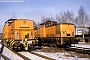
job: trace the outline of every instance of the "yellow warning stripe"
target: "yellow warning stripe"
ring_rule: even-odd
[[[14,41],[13,39],[10,43],[12,44]]]
[[[11,44],[14,45],[16,43],[14,42]]]
[[[15,44],[15,41],[11,39],[10,42],[11,45]]]

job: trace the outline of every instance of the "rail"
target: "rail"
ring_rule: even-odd
[[[47,59],[48,60],[55,60],[55,59],[42,55],[34,52],[30,52],[30,53],[40,57],[43,58]]]
[[[31,60],[27,57],[26,57],[23,55],[17,52],[16,52],[13,50],[4,45],[4,44],[0,43],[3,45],[5,46],[4,47],[8,48],[11,52],[12,52],[19,56],[25,60]],[[0,54],[3,58],[5,56],[1,54]]]
[[[11,60],[9,58],[2,54],[0,54],[0,58],[1,57],[5,60]]]
[[[23,55],[19,53],[12,50],[10,51],[12,51],[19,56],[25,60],[32,60],[30,59],[27,57],[26,57]]]
[[[70,48],[66,48],[66,51],[71,51],[79,53],[86,54],[90,55],[90,48],[77,47],[72,47]]]

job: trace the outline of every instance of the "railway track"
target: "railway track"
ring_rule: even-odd
[[[54,59],[49,57],[36,53],[33,51],[34,52],[29,52],[25,51],[24,50],[24,54],[22,53],[23,51],[19,52],[16,52],[9,48],[8,47],[9,50],[22,58],[22,60],[32,60],[36,59],[37,60],[39,57],[40,59],[38,60],[56,60]],[[73,51],[79,53],[87,54],[90,55],[90,48],[86,48],[78,47],[73,47],[69,48],[66,48],[67,51]],[[1,53],[0,56],[3,56],[1,57],[5,60],[13,60],[11,58],[5,55],[1,55]],[[33,55],[34,59],[32,59],[31,55]],[[25,54],[32,54],[27,56],[28,55]],[[71,55],[73,56],[72,53]],[[5,45],[5,47],[6,47],[6,46]],[[51,49],[50,50],[51,52]],[[61,50],[61,49],[60,48],[60,50]]]
[[[25,60],[32,60],[27,57],[19,53],[14,51],[15,55],[16,54]]]
[[[86,54],[90,55],[90,48],[77,47],[72,47],[70,48],[66,48],[66,51],[72,51],[78,53]]]
[[[4,47],[5,47],[15,54],[19,56],[24,60],[31,60],[31,57],[25,56],[27,55],[24,55],[28,53],[33,55],[34,56],[35,54],[35,59],[37,57],[42,59],[45,60],[56,60],[54,59],[43,55],[33,52],[29,52],[25,51],[24,50],[25,54],[22,54],[18,52],[16,52],[13,50],[9,48],[4,45]],[[0,57],[1,55],[3,59],[4,57],[4,60],[13,60],[11,58],[6,55],[0,54]]]
[[[38,57],[42,58],[46,60],[56,60],[54,59],[43,55],[33,52],[27,52],[29,53],[37,56]],[[30,58],[20,53],[16,52],[11,49],[10,50],[12,51],[16,54],[21,57],[25,60],[31,60],[31,56]],[[26,51],[25,50],[25,52],[26,52]]]
[[[44,58],[48,60],[55,60],[55,59],[42,55],[37,53],[31,52],[30,53],[40,57]]]
[[[23,59],[21,60],[31,60],[27,57],[26,57],[23,55],[17,52],[16,52],[4,45],[4,47],[5,47],[9,50],[11,50],[9,51],[17,55]],[[9,57],[9,59],[8,58],[8,56],[1,54],[0,53],[0,57],[1,55],[5,60],[13,60]],[[2,42],[1,44],[3,45]],[[12,53],[12,55],[13,55],[13,54]]]
[[[2,54],[0,54],[0,60],[3,60],[1,59],[5,60],[9,60],[11,59]]]
[[[54,59],[43,55],[33,52],[27,52],[23,51],[21,52],[17,52],[19,53],[31,59],[32,60],[36,60],[34,59],[39,60],[56,60]]]

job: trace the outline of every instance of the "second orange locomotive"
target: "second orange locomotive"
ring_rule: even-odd
[[[56,47],[59,46],[59,47],[64,46],[64,47],[66,46],[67,47],[69,45],[70,46],[72,43],[78,43],[78,40],[75,39],[75,27],[74,24],[71,23],[58,23],[54,21],[48,21],[40,24],[40,27],[35,30],[34,30],[34,35],[36,38],[39,38],[39,40],[41,45],[55,46]],[[67,45],[67,46],[66,45]]]

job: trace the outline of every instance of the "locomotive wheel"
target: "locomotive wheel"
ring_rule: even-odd
[[[13,50],[17,52],[18,52],[22,50],[23,50],[23,45],[21,44],[19,45],[13,45]]]

